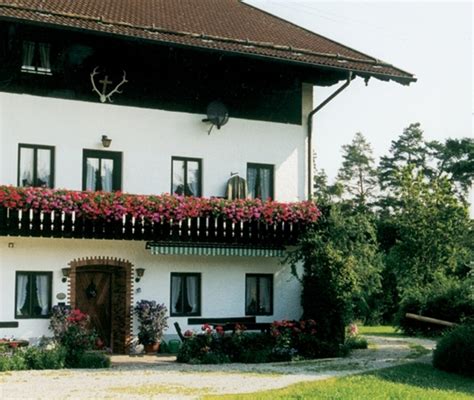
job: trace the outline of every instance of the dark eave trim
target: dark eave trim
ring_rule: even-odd
[[[197,50],[230,55],[238,55],[246,58],[250,58],[282,63],[290,65],[303,66],[304,68],[342,72],[346,73],[350,71],[357,75],[365,78],[369,76],[378,79],[386,81],[391,80],[404,85],[408,85],[412,82],[416,82],[417,79],[413,76],[409,77],[379,73],[373,73],[368,71],[355,68],[346,68],[331,66],[323,64],[304,61],[292,60],[287,58],[275,56],[269,56],[248,52],[233,50],[212,49],[206,46],[192,45],[157,39],[149,39],[137,36],[113,33],[90,29],[81,28],[52,23],[47,23],[39,21],[27,20],[20,18],[4,16],[0,16],[0,21],[4,20],[28,25],[44,27],[84,33],[94,34],[100,36],[115,38],[126,38],[130,40],[147,43],[164,45],[164,46]],[[388,67],[384,64],[378,64],[374,62],[373,66]],[[352,62],[369,63],[362,61],[350,61]]]

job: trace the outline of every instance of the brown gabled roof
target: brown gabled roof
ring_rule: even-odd
[[[138,38],[159,42],[250,55],[332,69],[352,71],[364,77],[371,76],[382,79],[391,79],[403,84],[408,84],[416,80],[412,74],[345,46],[246,4],[238,0],[0,0],[0,19],[4,18],[37,22],[53,26],[60,26]]]

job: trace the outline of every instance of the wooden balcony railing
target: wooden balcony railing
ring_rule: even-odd
[[[46,212],[35,210],[24,211],[11,208],[0,207],[0,236],[14,236],[64,238],[134,240],[160,242],[174,242],[211,243],[258,246],[285,246],[295,244],[299,236],[305,229],[307,224],[280,221],[270,225],[260,221],[240,222],[234,223],[222,217],[210,217],[188,218],[176,223],[171,222],[153,222],[143,218],[136,218],[126,215],[121,219],[108,221],[101,218],[94,219],[83,216],[76,217],[75,213],[70,214],[56,211]]]

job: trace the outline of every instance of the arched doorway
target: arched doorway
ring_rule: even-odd
[[[99,257],[75,260],[71,262],[69,299],[71,307],[80,309],[90,315],[92,324],[101,339],[105,342],[106,346],[111,348],[113,353],[123,354],[128,352],[131,336],[132,322],[131,314],[132,310],[132,271],[133,265],[129,262],[114,258]]]

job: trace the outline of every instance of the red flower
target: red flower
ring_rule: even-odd
[[[0,207],[30,210],[40,210],[44,212],[58,212],[93,219],[101,217],[108,221],[121,220],[126,216],[156,222],[171,222],[176,223],[190,218],[207,217],[222,217],[235,223],[241,222],[258,221],[271,225],[283,221],[306,224],[315,222],[320,217],[320,212],[314,202],[308,201],[296,203],[281,203],[270,200],[264,202],[259,199],[247,200],[229,200],[214,198],[204,198],[175,196],[168,194],[158,195],[132,195],[119,192],[95,192],[85,191],[81,192],[56,189],[38,188],[18,188],[10,186],[0,186]]]

